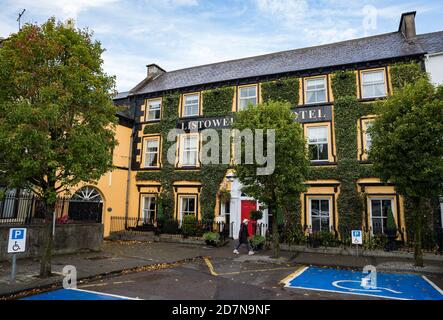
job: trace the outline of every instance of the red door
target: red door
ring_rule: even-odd
[[[251,211],[253,211],[257,210],[257,205],[256,201],[242,201],[241,211],[241,215],[242,219],[241,221],[242,223],[244,219],[248,219],[249,220],[248,229],[249,235],[251,236],[255,234],[254,222],[250,220],[250,215]]]

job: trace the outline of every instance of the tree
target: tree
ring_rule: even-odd
[[[41,25],[27,24],[19,32],[3,42],[0,51],[0,170],[8,187],[24,187],[30,189],[40,196],[45,204],[46,240],[41,259],[40,275],[45,278],[51,274],[51,260],[53,241],[51,226],[57,195],[66,193],[81,182],[94,183],[105,173],[112,168],[112,150],[115,146],[114,132],[116,120],[114,107],[111,98],[114,93],[115,80],[103,72],[101,55],[104,51],[100,43],[92,39],[92,34],[87,30],[76,30],[70,24],[64,25],[53,18]]]
[[[279,240],[278,225],[281,212],[285,212],[287,204],[291,203],[295,206],[297,198],[306,190],[305,182],[307,177],[310,163],[308,159],[306,145],[301,126],[295,122],[296,118],[289,103],[271,102],[254,106],[250,105],[244,110],[236,114],[233,127],[241,131],[247,129],[263,129],[265,139],[267,139],[267,130],[275,130],[275,171],[269,175],[257,175],[257,169],[264,167],[256,162],[255,157],[252,164],[247,164],[243,161],[235,165],[236,174],[244,187],[242,191],[249,196],[253,197],[262,203],[266,205],[273,217],[273,225],[272,232],[274,256],[279,258]],[[242,142],[242,154],[246,157],[247,147]],[[266,154],[270,157],[270,151],[265,148]]]
[[[373,138],[373,143],[370,153],[370,159],[374,164],[374,168],[383,181],[388,181],[394,183],[398,192],[412,201],[412,209],[414,229],[414,244],[415,262],[417,266],[423,266],[422,242],[424,222],[426,215],[431,214],[429,206],[431,198],[443,194],[443,86],[437,89],[424,77],[413,84],[407,84],[393,96],[384,101],[378,103],[377,108],[380,115],[376,120],[370,132]]]

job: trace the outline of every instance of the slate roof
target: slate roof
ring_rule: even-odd
[[[420,44],[425,51],[430,54],[441,53],[443,53],[443,31],[439,31],[439,32],[430,33],[426,34],[418,35],[417,38]]]
[[[426,53],[417,41],[407,40],[399,31],[385,34],[340,42],[336,43],[269,54],[265,55],[200,66],[164,73],[152,81],[139,85],[131,90],[131,94],[138,94],[151,93],[200,85],[247,78],[310,70],[325,67],[330,67],[402,57],[422,54]],[[427,43],[426,36],[421,40]]]

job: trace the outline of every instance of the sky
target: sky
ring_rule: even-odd
[[[117,90],[121,92],[129,90],[146,77],[146,64],[156,63],[166,70],[170,71],[205,64],[351,39],[389,32],[397,31],[402,12],[417,11],[417,30],[419,34],[443,30],[443,2],[439,0],[418,1],[414,0],[397,1],[387,0],[372,1],[360,0],[209,0],[0,0],[0,37],[5,37],[18,30],[17,16],[22,9],[27,8],[21,20],[25,23],[42,23],[53,16],[62,21],[73,17],[78,28],[87,27],[94,32],[94,38],[100,41],[106,50],[103,56],[105,72],[117,78]]]

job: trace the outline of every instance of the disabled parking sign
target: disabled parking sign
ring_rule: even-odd
[[[361,230],[353,230],[352,233],[352,244],[357,245],[363,245],[363,235]]]
[[[8,249],[8,253],[10,254],[21,253],[26,251],[26,235],[27,229],[25,228],[11,228],[9,234]]]

